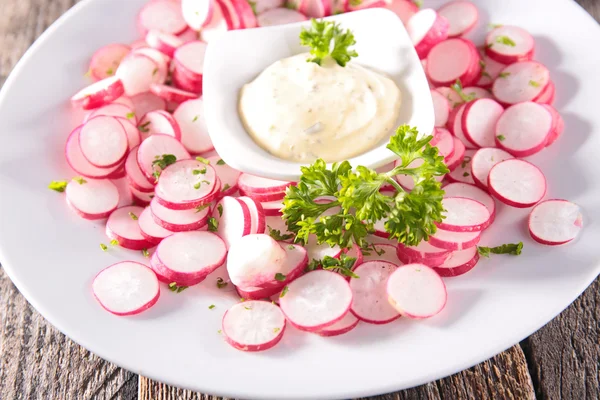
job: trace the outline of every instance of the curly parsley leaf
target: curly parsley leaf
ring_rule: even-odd
[[[358,57],[357,51],[349,48],[356,43],[354,36],[350,30],[342,30],[339,25],[331,21],[327,21],[311,19],[311,25],[310,29],[303,28],[300,34],[300,43],[304,46],[311,47],[310,54],[313,56],[306,60],[321,65],[323,60],[329,56],[337,62],[337,64],[343,67],[350,61],[352,57]]]
[[[289,240],[294,238],[294,234],[281,234],[280,230],[274,229],[269,226],[267,226],[269,233],[269,234],[274,240],[279,241],[284,241]]]
[[[153,174],[157,181],[159,177],[161,172],[168,166],[175,163],[177,160],[176,156],[172,154],[164,154],[161,156],[157,156],[155,160],[152,162],[152,166],[155,166],[159,168],[153,172]]]
[[[522,252],[523,244],[524,243],[520,242],[516,244],[505,244],[495,247],[488,247],[478,246],[477,248],[478,252],[481,256],[489,258],[491,254],[499,254],[520,255]]]

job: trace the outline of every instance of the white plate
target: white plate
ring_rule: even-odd
[[[323,338],[289,329],[281,343],[270,351],[256,354],[242,353],[226,345],[218,333],[222,313],[237,297],[214,287],[218,271],[200,286],[175,295],[165,289],[156,307],[136,317],[119,318],[103,311],[90,294],[90,284],[95,274],[106,265],[130,256],[126,250],[100,251],[99,242],[107,242],[101,225],[82,220],[68,210],[62,195],[46,189],[49,180],[72,177],[61,152],[70,128],[76,124],[67,99],[84,85],[88,59],[96,48],[106,43],[135,40],[135,15],[143,0],[91,0],[81,3],[49,29],[20,62],[0,94],[0,261],[21,292],[49,321],[81,345],[104,358],[137,373],[172,384],[212,394],[253,399],[309,399],[350,398],[398,390],[430,381],[472,366],[513,345],[542,326],[574,300],[600,272],[600,183],[597,160],[600,147],[600,115],[598,107],[600,53],[592,50],[600,43],[600,29],[592,19],[572,1],[562,0],[530,0],[476,1],[482,12],[481,33],[488,23],[512,23],[529,29],[537,39],[537,58],[549,66],[557,86],[557,107],[565,118],[566,131],[556,144],[531,159],[547,173],[550,197],[564,197],[579,203],[585,210],[585,229],[579,241],[565,247],[551,248],[535,244],[527,235],[525,221],[527,211],[499,207],[497,222],[485,236],[485,244],[525,241],[524,253],[519,257],[497,256],[484,261],[466,276],[447,280],[449,293],[447,308],[437,317],[423,321],[400,320],[387,326],[360,325],[351,333],[335,338]]]

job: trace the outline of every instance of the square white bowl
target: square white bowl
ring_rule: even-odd
[[[238,114],[239,92],[243,85],[253,80],[267,67],[278,60],[308,51],[306,47],[300,46],[299,35],[302,27],[309,27],[310,21],[300,23],[239,31],[231,31],[209,44],[205,57],[203,87],[203,94],[208,130],[217,152],[230,166],[244,172],[275,179],[288,180],[298,180],[302,164],[282,159],[271,154],[256,144],[246,131]],[[341,23],[342,29],[350,29],[354,34],[357,43],[354,47],[359,55],[354,62],[385,74],[395,81],[402,93],[402,103],[397,125],[406,124],[417,127],[421,135],[430,134],[434,127],[434,112],[427,79],[409,36],[400,19],[392,12],[385,9],[375,8],[324,18]],[[350,159],[352,166],[363,165],[374,169],[395,160],[395,155],[386,148],[387,138],[371,150]]]

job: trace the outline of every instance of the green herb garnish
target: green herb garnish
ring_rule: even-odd
[[[230,190],[230,185],[228,184],[226,184],[222,187],[221,192],[224,192],[228,190],[229,188]]]
[[[145,248],[141,250],[142,254],[145,258],[149,258],[150,256],[149,251]]]
[[[474,93],[468,94],[468,95],[464,93],[463,88],[461,81],[457,79],[455,83],[450,86],[459,96],[462,100],[463,102],[467,103],[475,99],[475,97],[476,97]]]
[[[103,249],[101,250],[106,252],[108,250],[108,246],[104,245],[106,244],[100,243],[100,248]]]
[[[68,183],[67,181],[51,181],[51,182],[48,186],[48,188],[57,192],[64,192]]]
[[[267,226],[268,230],[269,230],[269,234],[274,240],[279,241],[284,241],[289,240],[294,238],[294,234],[288,234],[282,235],[280,231],[281,230],[274,229],[269,226]]]
[[[505,140],[505,136],[501,134],[499,134],[498,136],[497,134],[497,138],[499,141],[503,141]]]
[[[175,163],[177,160],[176,156],[172,154],[164,154],[161,156],[156,156],[156,159],[152,162],[152,166],[155,166],[159,168],[153,172],[153,175],[157,181],[160,176],[161,172],[168,166]]]
[[[516,45],[516,44],[512,39],[507,36],[497,36],[495,42],[497,43],[505,45],[512,47],[515,47]]]
[[[119,241],[117,239],[113,239],[110,241],[110,245],[113,246],[117,246],[119,245]]]
[[[213,304],[211,304],[208,308],[208,309],[212,309],[211,310],[215,308],[216,306]]]
[[[198,157],[197,155],[196,160],[207,165],[211,164],[209,163],[211,162],[207,159],[203,157],[199,156]]]
[[[128,214],[131,219],[134,220],[138,220],[138,218],[133,212],[129,212]]]
[[[249,4],[251,8],[253,13],[255,16],[258,15],[256,8],[256,2],[251,0],[248,0],[248,4]]]
[[[281,298],[282,298],[288,293],[289,289],[288,285],[287,287],[286,285],[281,292],[279,296]]]
[[[530,86],[538,88],[536,87],[540,87],[540,83],[536,82],[537,81],[530,80],[529,83]]]
[[[215,163],[218,165],[223,166],[221,165],[225,165],[227,164],[223,161],[225,160],[220,159]]]
[[[461,163],[461,168],[465,169],[464,168],[468,165],[467,164],[471,162],[472,158],[469,156],[464,156],[463,161]]]
[[[498,76],[498,77],[503,79],[511,75],[511,73],[509,72],[501,72]]]
[[[280,282],[281,282],[285,281],[286,277],[287,276],[281,273],[276,273],[274,279]]]
[[[127,113],[126,116],[127,119],[131,119],[135,118],[135,113],[131,112],[129,113]]]
[[[520,255],[523,247],[523,242],[520,242],[516,244],[505,244],[495,247],[486,247],[478,246],[477,249],[479,254],[484,257],[490,257],[490,254],[499,254]]]
[[[205,174],[207,170],[206,167],[202,169],[195,169],[192,171],[193,175],[196,175]]]
[[[196,115],[193,119],[192,122],[196,122],[198,120],[199,116],[200,115]]]
[[[80,184],[81,185],[85,184],[88,182],[82,177],[76,177],[72,178],[72,180]]]
[[[216,282],[216,286],[220,289],[225,288],[228,284],[228,282],[225,282],[222,277],[218,277]]]
[[[350,61],[352,57],[357,57],[358,55],[356,51],[348,48],[356,43],[353,35],[350,30],[343,31],[338,24],[331,21],[327,21],[311,19],[311,29],[302,28],[300,35],[300,43],[304,46],[310,47],[310,54],[313,55],[306,60],[309,62],[313,62],[320,65],[325,58],[329,56],[335,60],[337,64],[343,67]]]
[[[344,253],[341,253],[339,258],[335,258],[330,256],[326,256],[321,260],[314,260],[308,268],[316,269],[315,265],[319,265],[325,270],[336,272],[344,276],[358,279],[360,277],[354,273],[352,270],[357,258],[349,257]]]
[[[467,177],[471,175],[467,172],[464,172],[463,175],[463,177]]]
[[[176,282],[170,282],[168,286],[170,291],[177,293],[180,293],[189,287],[187,286],[178,286]]]
[[[216,232],[218,229],[218,222],[214,217],[210,217],[208,220],[208,231],[212,232]]]
[[[219,203],[217,206],[217,209],[220,217],[222,217],[223,213],[223,208],[222,204]]]
[[[205,204],[197,206],[195,210],[196,210],[196,213],[200,212],[209,207],[211,205],[209,204]]]
[[[141,132],[145,133],[149,132],[149,128],[148,127],[151,123],[151,121],[148,121],[143,124],[139,125],[138,128]]]

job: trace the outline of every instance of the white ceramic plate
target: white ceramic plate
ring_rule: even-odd
[[[6,271],[26,298],[55,326],[89,350],[132,371],[171,384],[213,394],[254,399],[318,399],[358,397],[402,389],[452,374],[482,361],[507,348],[532,333],[570,304],[600,272],[600,181],[597,162],[600,145],[600,115],[598,107],[600,53],[594,50],[600,42],[600,29],[587,13],[570,0],[534,0],[475,1],[481,9],[480,35],[489,22],[517,24],[530,30],[537,39],[537,58],[549,66],[557,86],[557,107],[565,118],[566,131],[556,144],[531,159],[545,171],[549,182],[549,197],[564,197],[579,203],[585,211],[585,229],[579,241],[565,247],[551,248],[535,244],[526,233],[525,219],[527,211],[499,207],[496,223],[485,236],[485,244],[525,241],[524,253],[519,257],[499,256],[483,261],[472,272],[459,278],[447,279],[449,295],[447,307],[438,317],[423,321],[400,320],[385,326],[360,325],[349,334],[335,338],[323,338],[289,329],[280,345],[262,354],[242,353],[228,346],[218,334],[222,314],[237,296],[214,287],[218,271],[200,285],[177,295],[165,290],[155,308],[136,317],[119,318],[103,311],[90,294],[90,285],[95,273],[112,262],[133,256],[125,250],[100,251],[99,242],[106,242],[102,225],[81,220],[67,209],[63,196],[45,188],[50,180],[73,176],[63,159],[63,143],[76,122],[67,99],[85,84],[84,74],[93,49],[113,41],[130,41],[136,38],[134,20],[143,0],[87,0],[74,8],[43,35],[18,65],[0,94],[0,259]],[[442,1],[426,1],[426,5],[438,6]]]

